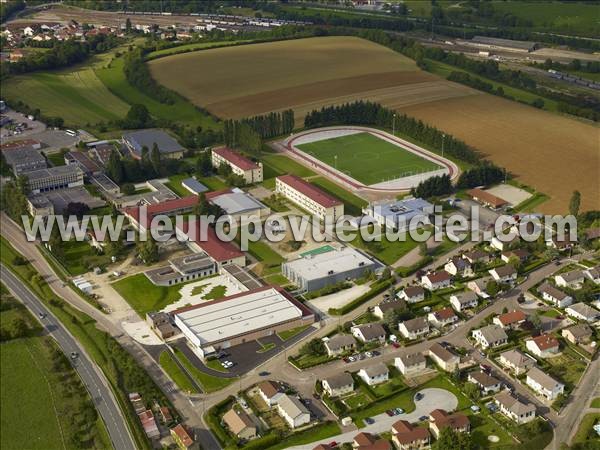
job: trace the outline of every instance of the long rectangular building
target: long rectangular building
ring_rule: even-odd
[[[295,299],[282,288],[275,286],[265,286],[253,290],[192,306],[181,308],[173,312],[175,323],[188,340],[188,344],[202,359],[220,350],[272,335],[278,332],[313,323],[315,319],[314,314],[310,309]]]
[[[308,292],[318,290],[327,286],[350,279],[360,278],[368,270],[375,271],[381,267],[380,263],[371,259],[356,249],[349,247],[344,247],[319,254],[310,254],[304,257],[282,264],[282,274],[295,284],[300,290]]]
[[[249,184],[255,183],[263,181],[263,168],[262,163],[253,161],[233,150],[226,147],[221,147],[212,150],[211,159],[213,167],[217,168],[224,164],[228,165],[232,170],[233,173],[244,178],[245,182]]]
[[[342,201],[332,196],[297,176],[288,174],[276,178],[276,192],[284,196],[300,207],[323,220],[328,218],[334,222],[344,215],[344,206]]]
[[[31,193],[37,193],[78,186],[83,186],[84,182],[84,172],[77,166],[71,164],[66,166],[60,166],[32,171],[25,174],[27,178],[29,188]]]

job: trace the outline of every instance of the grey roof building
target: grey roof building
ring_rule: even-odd
[[[351,247],[344,247],[323,253],[310,255],[282,264],[282,274],[297,286],[300,290],[309,292],[317,290],[329,285],[351,279],[359,278],[368,270],[375,271],[381,267],[380,263],[373,260],[361,252]]]
[[[29,188],[32,193],[37,193],[84,185],[84,172],[76,165],[66,165],[32,171],[26,173]]]
[[[1,152],[9,166],[10,165],[15,176],[18,176],[24,173],[37,170],[43,169],[47,167],[46,159],[42,156],[40,152],[32,147],[28,146],[19,149],[5,150]]]
[[[208,187],[207,187],[194,178],[187,178],[182,181],[181,184],[183,187],[192,193],[197,195],[203,192],[209,191]]]
[[[123,141],[135,157],[141,158],[142,154],[142,147],[147,147],[149,152],[151,151],[155,143],[159,147],[159,152],[163,155],[177,158],[182,157],[185,150],[176,140],[164,131],[157,129],[146,129],[123,134]]]

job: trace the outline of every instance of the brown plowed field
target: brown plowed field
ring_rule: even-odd
[[[600,209],[600,130],[594,126],[494,96],[482,94],[480,95],[451,99],[400,108],[404,112],[443,129],[485,152],[486,157],[511,171],[524,183],[550,196],[550,200],[539,206],[540,212],[557,213],[566,213],[572,192],[576,189],[582,193],[582,210]]]
[[[353,37],[325,37],[230,47],[183,54],[149,61],[153,76],[161,83],[221,117],[236,118],[290,108],[294,108],[299,126],[306,112],[324,105],[339,104],[360,99],[376,101],[419,118],[462,139],[485,154],[496,163],[507,168],[521,181],[552,197],[539,208],[543,212],[561,213],[566,211],[572,191],[578,188],[582,193],[582,209],[600,209],[600,135],[598,127],[480,92],[459,84],[452,83],[418,69],[412,60],[379,45]]]

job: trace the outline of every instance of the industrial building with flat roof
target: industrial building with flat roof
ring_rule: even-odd
[[[297,286],[300,290],[308,292],[318,290],[329,285],[363,276],[366,271],[374,271],[382,267],[380,263],[371,259],[361,252],[351,247],[344,247],[317,254],[310,254],[295,260],[282,264],[282,274]]]
[[[78,186],[83,186],[84,182],[84,173],[78,166],[72,165],[60,166],[32,171],[26,173],[29,189],[31,193],[37,193]]]
[[[214,274],[216,270],[215,262],[205,253],[197,253],[176,258],[169,260],[169,265],[149,270],[144,273],[149,280],[154,284],[158,286],[169,286]]]
[[[262,163],[253,161],[233,150],[226,147],[221,147],[212,150],[211,155],[211,160],[213,167],[218,168],[223,164],[227,165],[231,168],[233,173],[240,176],[244,179],[246,184],[257,183],[263,181],[263,167]]]
[[[158,148],[161,156],[178,159],[183,157],[185,150],[177,141],[167,133],[158,129],[146,129],[128,133],[123,135],[123,143],[127,146],[133,157],[141,160],[143,147],[146,147],[150,153],[155,143]]]
[[[206,196],[207,200],[211,203],[219,206],[228,215],[235,217],[246,216],[259,218],[270,213],[270,209],[251,195],[238,188],[232,188],[234,189],[210,193]]]
[[[192,194],[198,195],[203,192],[206,192],[210,189],[203,184],[194,178],[190,177],[182,180],[181,185]]]
[[[172,313],[175,319],[175,323],[187,339],[191,349],[202,358],[212,355],[220,349],[224,349],[300,326],[313,323],[315,319],[314,314],[310,309],[295,299],[282,288],[275,286],[266,286],[220,299],[178,309]]]
[[[461,41],[459,42],[475,46],[490,49],[523,52],[531,52],[535,50],[539,47],[539,43],[528,41],[514,40],[483,36],[474,36],[471,40],[465,41]]]
[[[301,178],[297,176],[288,174],[276,177],[276,182],[275,191],[284,196],[300,207],[323,220],[329,219],[334,223],[344,215],[344,206],[342,201],[332,196]]]
[[[43,169],[47,167],[47,162],[43,155],[36,149],[30,146],[29,146],[7,150],[2,150],[2,154],[4,157],[6,162],[12,169],[15,176],[18,176],[24,173],[37,170]]]
[[[379,203],[374,203],[363,209],[363,213],[373,218],[380,226],[384,226],[391,230],[402,231],[416,228],[430,223],[429,214],[433,214],[433,205],[430,203],[420,198],[412,198],[401,200],[395,200]]]

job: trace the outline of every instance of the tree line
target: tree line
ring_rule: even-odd
[[[471,147],[464,142],[429,125],[420,120],[408,116],[404,114],[399,114],[377,103],[366,101],[357,101],[337,106],[324,107],[319,110],[312,110],[305,118],[305,128],[312,128],[335,125],[372,125],[389,129],[394,129],[398,132],[426,145],[439,149],[443,146],[445,153],[451,156],[476,165],[480,162],[480,155]]]
[[[272,112],[268,114],[255,116],[248,118],[242,119],[242,123],[249,125],[252,129],[258,133],[262,139],[267,139],[291,133],[294,127],[294,112],[291,108],[281,112]]]
[[[153,79],[147,66],[144,62],[143,51],[141,48],[135,48],[128,52],[124,57],[124,73],[127,80],[130,84],[160,102],[166,104],[174,104],[177,99],[177,94],[161,85]]]
[[[47,52],[35,52],[16,61],[9,64],[3,64],[3,72],[6,71],[11,74],[19,74],[33,71],[55,69],[64,67],[78,63],[83,61],[92,55],[104,52],[116,46],[121,43],[122,40],[113,35],[107,35],[100,34],[86,38],[86,42],[81,42],[72,40],[62,41],[52,40],[52,46]]]

